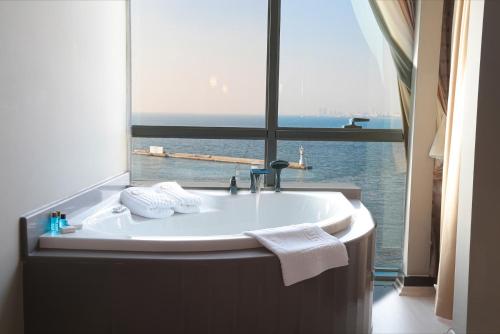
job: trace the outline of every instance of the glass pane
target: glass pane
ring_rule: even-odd
[[[376,259],[375,263],[377,267],[400,268],[402,263],[403,238],[404,226],[404,206],[406,175],[406,161],[403,143],[338,142],[318,142],[278,141],[278,158],[296,162],[300,160],[300,147],[302,146],[304,150],[303,158],[306,165],[313,168],[304,170],[287,168],[282,173],[282,185],[286,187],[287,182],[317,183],[347,183],[359,186],[362,190],[362,202],[370,210],[378,224],[376,238]]]
[[[174,0],[170,1],[158,0],[132,0],[131,5],[132,89],[132,124],[141,125],[225,126],[237,126],[264,127],[266,80],[267,19],[267,0]]]
[[[387,44],[375,20],[368,1],[348,0],[282,0],[280,59],[279,112],[279,125],[283,127],[342,127],[353,117],[363,117],[370,118],[371,122],[359,124],[366,128],[401,128],[401,115],[396,70]]]
[[[248,175],[251,164],[258,165],[263,164],[264,154],[264,142],[260,140],[240,140],[194,139],[132,138],[132,182],[137,183],[148,183],[148,181],[169,180],[181,182],[222,182],[229,185],[230,176],[242,174],[242,184],[248,183]],[[147,153],[156,150],[167,153],[169,157],[147,155]],[[239,160],[235,163],[222,161],[235,161],[231,158],[255,159],[251,161]]]

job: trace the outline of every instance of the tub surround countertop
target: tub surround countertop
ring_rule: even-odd
[[[339,192],[343,193],[346,198],[354,200],[361,200],[361,188],[353,184],[338,182],[309,182],[305,183],[301,182],[282,180],[281,191],[318,191]],[[216,190],[227,189],[229,185],[226,183],[219,182],[195,181],[197,182],[180,181],[179,184],[186,189],[209,190]],[[238,184],[238,190],[244,191],[250,189],[250,182],[246,180],[241,180]],[[157,183],[157,181],[134,181],[132,186],[151,186]],[[273,187],[263,187],[262,190],[273,190]]]

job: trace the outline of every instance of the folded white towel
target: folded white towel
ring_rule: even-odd
[[[160,193],[151,188],[139,187],[131,187],[121,191],[120,198],[122,204],[129,208],[132,213],[138,215],[148,218],[164,218],[174,214],[174,207],[179,204],[176,199],[166,194]]]
[[[174,208],[175,211],[181,213],[195,213],[200,211],[201,199],[200,197],[189,192],[185,190],[176,182],[162,182],[152,186],[157,192],[166,194],[173,197],[178,201],[176,206]]]
[[[244,234],[254,237],[264,246],[278,256],[281,263],[283,278],[285,286],[288,286],[303,280],[316,276],[325,271],[331,268],[344,266],[348,265],[348,257],[345,245],[339,240],[326,232],[316,224],[300,224],[246,232]]]

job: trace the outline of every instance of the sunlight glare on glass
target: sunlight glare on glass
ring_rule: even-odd
[[[215,88],[217,85],[217,77],[215,76],[211,76],[209,79],[209,83],[210,87],[211,87]]]

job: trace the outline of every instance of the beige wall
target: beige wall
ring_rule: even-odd
[[[477,98],[466,101],[467,115],[465,122],[465,130],[460,190],[457,244],[457,257],[454,311],[454,325],[458,333],[498,333],[500,326],[500,313],[498,305],[500,298],[500,288],[498,284],[500,273],[500,219],[498,207],[498,195],[500,187],[500,151],[498,138],[500,119],[500,93],[498,82],[500,75],[500,45],[498,41],[498,31],[500,31],[500,1],[472,1],[470,22],[469,45],[470,80],[467,90],[473,97],[477,91]]]
[[[430,276],[430,255],[431,231],[433,184],[434,160],[429,155],[436,131],[436,119],[437,111],[436,94],[439,77],[439,63],[443,5],[443,0],[417,2],[417,15],[415,35],[415,45],[413,57],[412,90],[412,117],[409,133],[409,153],[405,221],[404,261],[403,268],[405,276]]]
[[[463,81],[464,91],[468,93],[463,99],[464,111],[464,123],[463,136],[464,140],[462,149],[460,183],[459,204],[457,220],[457,243],[456,254],[454,304],[453,324],[458,333],[466,333],[467,321],[468,300],[469,266],[471,218],[473,196],[474,158],[475,150],[476,122],[480,69],[480,64],[483,23],[484,0],[471,2],[467,50],[467,59]]]
[[[126,108],[126,3],[122,1],[0,1],[0,179],[2,187],[0,191],[0,289],[0,333],[14,334],[22,332],[22,296],[20,275],[18,217],[27,211],[69,195],[127,169]]]
[[[500,152],[498,135],[500,123],[500,93],[498,81],[500,76],[500,47],[498,36],[500,29],[500,1],[484,1],[484,14],[477,114],[476,123],[475,154],[472,201],[470,242],[467,329],[467,333],[497,333],[500,329],[500,311],[498,305],[500,298],[500,289],[498,285],[500,274],[500,217],[498,207],[500,184]]]

